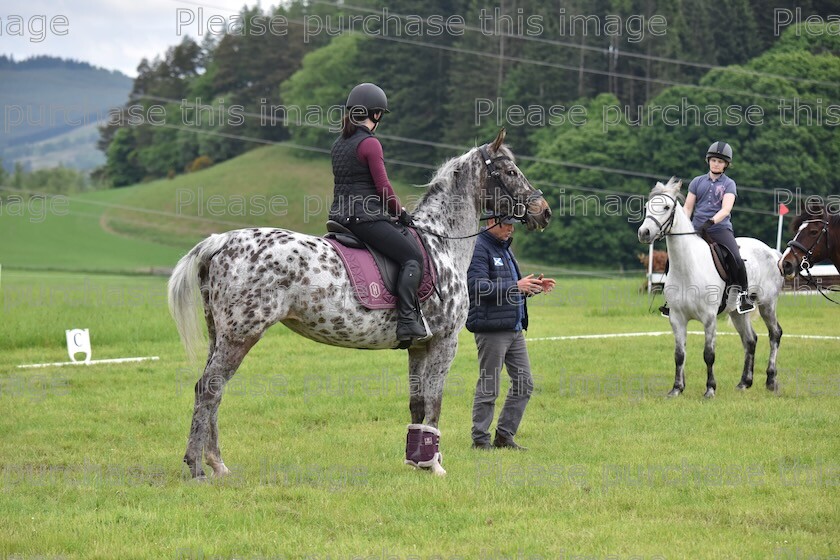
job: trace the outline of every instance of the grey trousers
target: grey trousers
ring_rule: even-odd
[[[523,332],[503,331],[497,332],[474,333],[478,353],[479,367],[479,376],[474,397],[473,414],[472,438],[475,443],[490,443],[489,429],[494,416],[495,401],[500,391],[500,380],[503,363],[511,379],[511,384],[497,423],[497,432],[510,439],[516,434],[527,404],[533,391],[533,381],[530,368],[530,363]]]

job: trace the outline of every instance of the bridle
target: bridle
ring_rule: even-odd
[[[537,190],[528,196],[524,202],[518,199],[503,180],[501,171],[495,162],[504,161],[511,161],[511,158],[505,155],[501,155],[491,158],[487,149],[487,144],[478,148],[488,174],[488,180],[504,192],[506,196],[515,202],[509,214],[501,214],[490,216],[497,220],[493,227],[499,226],[504,219],[514,218],[525,224],[527,219],[528,206],[531,202],[543,196],[543,191]],[[480,235],[483,230],[464,236],[448,236],[417,226],[412,226],[417,230],[434,236],[443,239],[457,240],[468,239]]]
[[[787,246],[796,259],[801,276],[805,278],[807,284],[817,290],[824,298],[833,303],[840,305],[840,303],[832,299],[823,292],[828,291],[839,291],[831,288],[823,288],[813,277],[810,272],[812,265],[810,261],[813,257],[813,251],[825,236],[827,254],[831,254],[830,238],[828,229],[829,221],[825,219],[812,219],[803,221],[803,225],[810,223],[821,223],[822,227],[820,233],[809,247],[806,247],[795,238],[788,242]],[[801,261],[796,251],[799,251],[803,255]]]
[[[688,235],[695,235],[695,232],[676,233],[672,234],[670,231],[673,226],[677,209],[677,199],[671,196],[663,193],[659,193],[654,196],[661,196],[669,199],[672,203],[672,210],[667,218],[662,223],[656,218],[646,213],[645,220],[651,219],[659,228],[659,232],[652,242],[660,240],[667,236]],[[649,303],[649,312],[652,312],[652,307],[654,299],[654,294],[652,291]]]
[[[648,213],[646,213],[645,220],[652,220],[659,228],[659,232],[653,241],[658,241],[667,236],[688,235],[695,235],[695,232],[675,233],[670,233],[673,226],[677,209],[677,200],[671,196],[663,193],[659,193],[653,196],[661,196],[670,200],[673,204],[672,209],[668,218],[661,222],[656,218]]]
[[[479,147],[479,152],[484,162],[488,174],[488,178],[510,198],[514,203],[510,214],[503,217],[506,218],[512,217],[525,223],[527,214],[527,208],[529,203],[543,196],[542,190],[537,190],[526,198],[525,202],[520,201],[503,181],[501,171],[495,162],[502,161],[509,161],[512,159],[505,155],[501,155],[491,158],[486,145]]]
[[[815,223],[822,223],[822,228],[819,234],[810,247],[806,247],[795,238],[787,244],[797,258],[798,264],[802,270],[808,270],[812,265],[809,259],[813,258],[813,252],[824,236],[828,255],[831,252],[829,244],[829,233],[828,228],[829,224],[828,220],[822,219],[805,220],[802,224]],[[795,249],[802,253],[803,257],[800,261],[794,250]]]

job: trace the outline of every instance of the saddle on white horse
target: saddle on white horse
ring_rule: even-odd
[[[715,268],[719,276],[724,282],[724,294],[728,294],[730,287],[734,284],[734,280],[737,275],[733,268],[735,265],[733,257],[728,249],[724,246],[707,237],[700,237],[708,243]],[[723,297],[717,311],[718,316],[724,311],[727,305],[727,298]],[[743,286],[741,290],[746,290],[748,286]]]
[[[724,282],[724,294],[728,293],[730,286],[734,284],[735,271],[731,269],[734,265],[732,256],[726,247],[709,238],[700,236],[709,246],[711,257],[717,273]],[[724,311],[727,305],[727,298],[723,297],[717,311],[718,316]],[[666,314],[664,310],[666,306],[662,306],[659,310]],[[668,273],[668,263],[666,260],[666,265],[665,272]]]

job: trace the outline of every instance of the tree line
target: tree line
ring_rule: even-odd
[[[518,243],[523,256],[550,262],[575,262],[597,266],[638,266],[634,219],[639,219],[639,203],[655,181],[678,175],[688,180],[706,170],[703,155],[710,142],[721,139],[732,143],[736,155],[730,173],[741,188],[734,221],[737,234],[773,240],[775,202],[779,189],[826,195],[839,189],[830,167],[840,153],[833,105],[840,102],[840,38],[826,26],[787,27],[779,37],[775,11],[794,8],[794,2],[730,0],[710,4],[686,1],[612,0],[486,4],[476,0],[364,1],[340,4],[294,2],[263,15],[258,8],[243,8],[238,28],[197,41],[187,37],[156,60],[140,62],[125,120],[103,128],[99,145],[108,158],[99,175],[117,187],[190,170],[197,160],[220,162],[266,142],[287,141],[306,148],[302,155],[327,151],[335,136],[336,110],[354,84],[371,80],[387,90],[392,111],[383,122],[382,135],[391,175],[422,184],[440,162],[492,137],[503,126],[527,176],[544,192],[555,210],[555,222],[542,236],[526,236]],[[286,34],[248,33],[256,17],[284,16]],[[129,110],[162,107],[163,126],[129,122]],[[462,15],[463,25],[433,35],[429,30],[433,16]],[[830,2],[798,2],[803,17],[830,13]],[[363,32],[339,32],[353,22],[364,22]],[[645,27],[659,15],[665,27]]]

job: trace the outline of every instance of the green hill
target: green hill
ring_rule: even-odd
[[[122,73],[94,67],[85,63],[44,56],[16,62],[6,57],[0,57],[0,102],[4,109],[0,117],[0,155],[8,169],[14,160],[24,161],[34,167],[53,166],[62,161],[65,165],[90,168],[91,150],[95,149],[97,136],[85,135],[82,142],[78,135],[70,135],[73,131],[106,119],[110,108],[125,105],[132,88],[132,79]],[[45,145],[43,141],[61,137],[63,146]],[[45,162],[33,157],[51,151],[54,157]],[[71,153],[59,153],[57,148],[64,147],[66,152],[72,146]]]
[[[46,201],[34,199],[27,202],[25,211],[7,198],[0,207],[0,265],[7,269],[43,269],[135,273],[147,273],[171,268],[183,254],[199,240],[212,233],[245,227],[277,227],[314,234],[323,233],[329,205],[332,199],[332,174],[328,158],[302,159],[295,157],[293,148],[277,145],[256,149],[236,158],[198,172],[123,188],[71,196],[65,202],[60,198]],[[410,203],[423,191],[397,183],[395,187],[405,203]]]
[[[5,167],[12,168],[14,162],[20,162],[25,169],[34,170],[48,168],[53,168],[60,164],[65,167],[84,171],[91,170],[105,163],[106,159],[104,153],[96,147],[99,136],[99,129],[97,124],[90,124],[70,129],[58,135],[45,140],[24,143],[2,150],[2,157]]]

